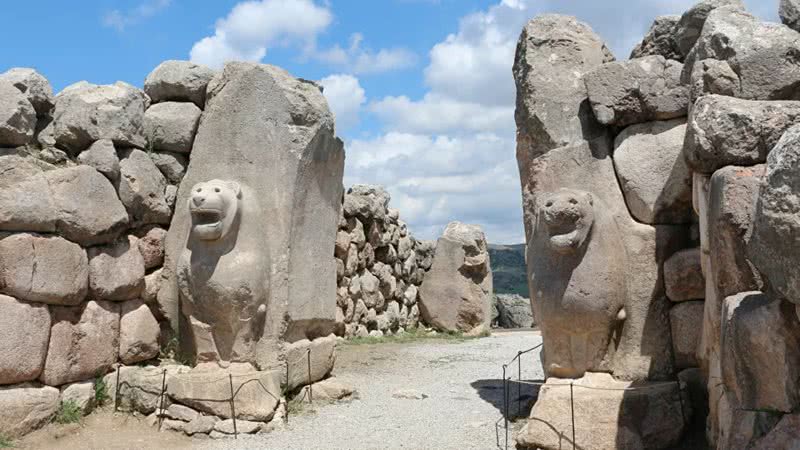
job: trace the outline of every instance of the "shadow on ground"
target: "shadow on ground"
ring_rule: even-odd
[[[534,382],[540,383],[544,380],[523,380],[523,382],[511,381],[507,381],[508,397],[507,412],[504,400],[503,383],[503,379],[485,379],[472,382],[471,385],[478,393],[479,397],[483,400],[493,405],[497,410],[501,417],[506,418],[511,421],[515,421],[519,418],[526,418],[529,416],[531,409],[537,398],[540,386],[527,383]]]

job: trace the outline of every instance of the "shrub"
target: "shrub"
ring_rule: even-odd
[[[54,422],[61,424],[65,424],[76,423],[80,421],[83,415],[81,407],[72,400],[66,400],[61,403],[54,419]]]

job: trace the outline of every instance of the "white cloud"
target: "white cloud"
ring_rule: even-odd
[[[385,98],[370,105],[370,109],[386,122],[390,129],[414,132],[428,132],[432,133],[469,131],[474,132],[505,130],[510,131],[514,128],[514,106],[506,104],[501,106],[490,104],[458,100],[449,95],[434,91],[427,93],[420,101],[413,101],[405,96],[394,97],[390,96]],[[480,87],[485,90],[485,86]]]
[[[221,67],[226,61],[233,60],[260,61],[266,54],[268,48],[277,45],[298,45],[306,51],[311,51],[315,48],[317,35],[327,28],[333,19],[333,13],[325,6],[321,6],[310,0],[259,0],[237,3],[226,17],[217,21],[214,35],[206,37],[195,43],[190,52],[190,60],[214,67]]]
[[[316,53],[316,59],[339,67],[355,74],[372,74],[407,68],[416,64],[417,58],[415,54],[409,50],[401,47],[388,49],[380,49],[376,52],[362,47],[363,37],[360,33],[353,33],[350,38],[350,44],[347,50],[338,45]]]
[[[324,88],[323,92],[336,118],[337,131],[340,132],[356,125],[359,121],[359,114],[366,100],[366,95],[357,78],[351,75],[345,74],[335,74],[324,78],[320,82]]]
[[[101,19],[104,26],[114,28],[118,31],[123,32],[128,26],[133,25],[153,16],[170,5],[171,0],[149,0],[140,4],[134,8],[124,12],[116,9],[109,12]]]

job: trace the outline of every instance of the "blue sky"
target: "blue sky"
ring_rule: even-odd
[[[518,174],[514,158],[513,81],[510,73],[515,42],[524,21],[544,11],[575,15],[590,24],[607,42],[619,59],[625,58],[658,14],[679,14],[692,5],[695,0],[258,0],[248,1],[226,0],[83,0],[76,2],[41,0],[34,3],[6,2],[4,32],[7,38],[0,52],[5,67],[34,67],[50,80],[56,92],[70,84],[84,79],[99,84],[122,80],[141,87],[147,74],[164,59],[191,59],[217,67],[227,59],[251,59],[282,66],[298,77],[320,80],[337,119],[337,130],[347,144],[346,186],[359,182],[385,184],[392,195],[392,202],[419,238],[436,238],[450,219],[481,224],[492,243],[523,242]],[[744,0],[751,12],[767,20],[777,21],[777,0]]]

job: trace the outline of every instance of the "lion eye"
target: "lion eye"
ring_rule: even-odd
[[[221,192],[220,187],[219,189],[218,187],[213,190],[217,193]]]
[[[569,202],[574,205],[578,203],[576,199],[575,198],[571,198],[570,197]]]
[[[554,204],[553,203],[552,201],[548,201],[545,206],[548,207],[550,207]]]
[[[202,191],[202,188],[197,188],[196,192],[198,192],[198,193]]]

